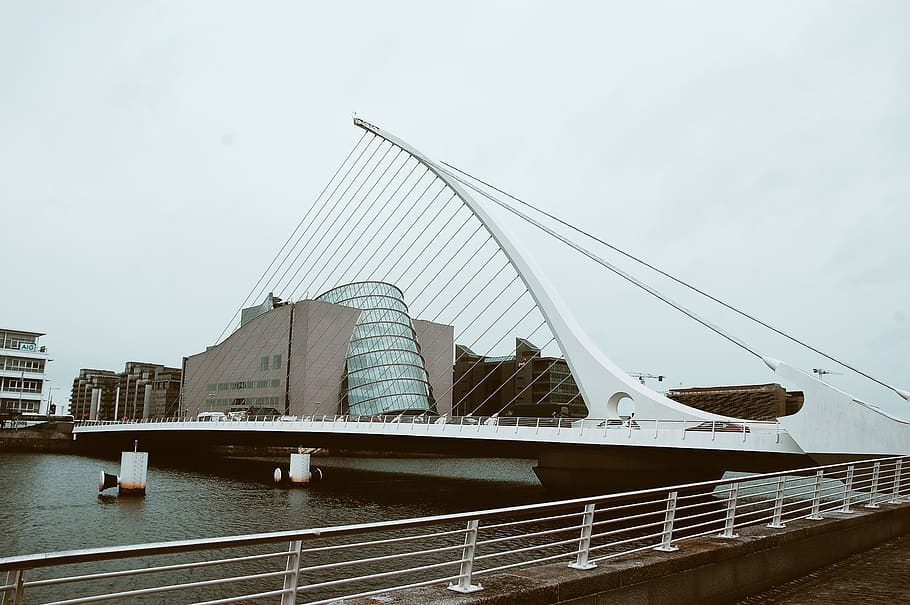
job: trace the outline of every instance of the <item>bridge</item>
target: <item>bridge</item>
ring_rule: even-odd
[[[183,419],[114,422],[100,421],[96,410],[73,430],[78,443],[91,447],[127,447],[138,438],[147,449],[176,449],[212,444],[258,444],[537,457],[539,478],[552,486],[577,485],[582,475],[591,488],[609,489],[718,478],[725,470],[768,471],[805,466],[811,459],[822,463],[910,453],[910,424],[875,405],[837,389],[807,372],[761,351],[605,259],[592,245],[604,245],[653,270],[657,268],[448,164],[435,161],[395,135],[356,117],[362,136],[248,296],[250,303],[269,291],[265,307],[246,307],[232,335],[185,363]],[[748,355],[805,400],[799,412],[763,422],[703,411],[672,400],[621,369],[575,318],[571,307],[522,245],[523,238],[509,230],[501,216],[509,216],[603,270],[654,296]],[[185,419],[188,410],[209,408],[222,389],[247,395],[233,401],[257,401],[256,392],[272,384],[288,421],[193,422]],[[690,289],[904,399],[910,399],[910,393],[799,340],[658,269]],[[539,419],[507,414],[520,402],[585,405],[586,419]],[[522,379],[524,360],[514,354],[515,369],[504,365],[503,347],[515,340],[545,342],[533,354],[542,366]],[[450,369],[477,348],[464,375],[453,380]],[[269,380],[249,379],[256,369],[284,372]],[[288,306],[270,293],[279,292],[286,301],[308,300],[309,306]],[[464,345],[453,361],[449,338]],[[479,371],[485,373],[475,385],[461,382]],[[304,371],[290,365],[292,354],[303,359]],[[552,378],[563,364],[569,370],[561,379]],[[566,235],[566,228],[588,244]],[[489,395],[477,397],[480,384]]]
[[[506,417],[496,418],[460,417],[438,418],[400,415],[359,417],[331,416],[285,419],[206,422],[171,419],[129,422],[81,421],[74,430],[78,443],[89,449],[116,451],[132,449],[133,441],[139,441],[144,449],[165,454],[218,445],[254,445],[299,446],[374,451],[538,459],[535,471],[545,486],[558,491],[589,492],[620,491],[634,487],[663,485],[691,478],[720,478],[726,470],[755,472],[799,467],[810,461],[785,431],[776,422],[727,422],[692,420],[551,419]]]

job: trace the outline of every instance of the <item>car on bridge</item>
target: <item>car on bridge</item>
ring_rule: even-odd
[[[223,412],[217,411],[206,411],[200,412],[197,416],[197,421],[224,421],[228,419],[227,415]]]
[[[706,421],[695,426],[686,428],[685,431],[689,431],[724,432],[728,432],[747,433],[751,432],[749,427],[744,424],[724,421]]]

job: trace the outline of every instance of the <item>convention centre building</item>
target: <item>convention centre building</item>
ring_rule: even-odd
[[[205,411],[226,412],[244,410],[302,416],[312,415],[449,414],[452,406],[454,335],[453,326],[410,318],[402,293],[395,285],[379,282],[358,282],[337,287],[313,299],[285,303],[270,293],[261,305],[242,309],[240,326],[222,342],[183,360],[183,408],[191,415]]]

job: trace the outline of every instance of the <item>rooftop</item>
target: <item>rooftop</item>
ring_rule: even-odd
[[[38,337],[46,335],[45,333],[41,333],[22,330],[10,329],[0,328],[0,333],[4,333],[11,334],[29,336],[34,336]]]

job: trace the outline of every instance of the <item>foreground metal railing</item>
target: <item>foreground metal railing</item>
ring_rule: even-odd
[[[226,603],[273,599],[283,605],[304,601],[313,605],[437,584],[462,593],[481,589],[478,579],[510,569],[563,561],[572,569],[587,570],[606,560],[653,549],[671,553],[690,539],[708,535],[734,540],[738,528],[761,524],[777,529],[796,519],[821,519],[825,513],[849,513],[900,502],[908,495],[907,457],[891,457],[647,490],[482,511],[365,524],[228,537],[101,548],[0,558],[0,577],[6,571],[6,582],[0,586],[0,601],[3,605],[41,602],[57,605],[154,598],[175,602]]]

